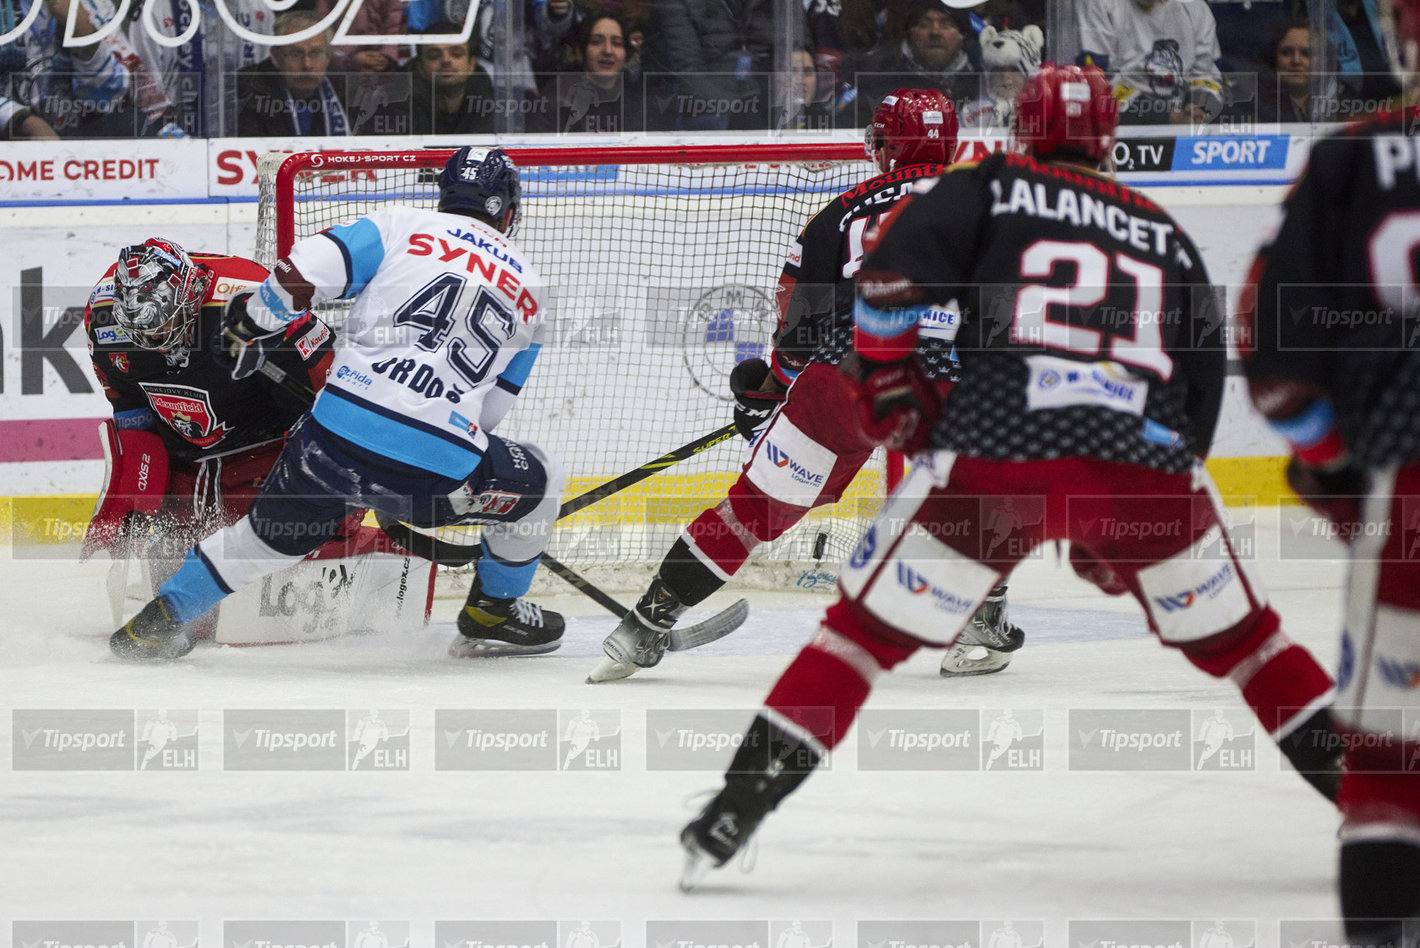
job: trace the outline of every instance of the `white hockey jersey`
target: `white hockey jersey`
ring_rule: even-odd
[[[349,225],[336,227],[297,243],[287,259],[314,288],[313,301],[356,298],[341,333],[328,379],[311,412],[317,421],[332,432],[375,453],[446,476],[464,478],[477,466],[488,443],[487,429],[497,422],[527,379],[542,342],[547,313],[547,290],[542,278],[518,248],[496,230],[465,216],[391,205]],[[261,299],[277,314],[282,308],[271,284],[275,276],[260,288]]]

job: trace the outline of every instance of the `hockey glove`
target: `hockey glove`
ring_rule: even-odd
[[[932,425],[940,411],[941,401],[935,385],[922,371],[915,356],[891,362],[876,362],[865,358],[855,351],[848,354],[840,364],[840,371],[855,383],[860,428],[868,441],[910,455],[926,448]]]
[[[253,293],[247,292],[236,295],[229,303],[223,317],[222,324],[213,343],[213,358],[223,367],[228,369],[233,380],[244,379],[260,370],[270,352],[282,339],[286,329],[264,330],[247,314],[247,305]]]
[[[737,432],[747,440],[752,441],[765,427],[774,411],[785,399],[785,392],[779,389],[779,381],[773,378],[768,364],[764,359],[755,357],[739,362],[731,372],[729,382],[735,403],[734,420]],[[771,390],[764,391],[767,381]]]
[[[1343,455],[1326,466],[1309,466],[1294,456],[1290,459],[1285,472],[1288,485],[1309,507],[1335,524],[1349,530],[1341,535],[1347,538],[1354,535],[1353,529],[1360,521],[1361,503],[1369,492],[1369,478],[1365,470],[1351,462],[1348,455]]]

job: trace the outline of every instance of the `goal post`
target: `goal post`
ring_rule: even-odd
[[[506,148],[522,172],[522,224],[514,239],[550,286],[547,338],[531,377],[498,434],[541,445],[560,456],[568,472],[566,497],[574,496],[729,422],[733,408],[727,377],[738,360],[766,354],[778,314],[774,291],[786,254],[804,224],[831,198],[875,173],[858,145]],[[272,153],[261,158],[257,259],[268,267],[305,236],[360,217],[386,202],[435,207],[438,175],[453,149]],[[559,559],[608,588],[640,590],[685,523],[724,495],[743,463],[746,443],[737,437],[559,522],[549,549]],[[767,588],[824,587],[880,505],[885,492],[884,463],[877,454],[839,503],[813,512],[783,537],[756,550],[740,579]],[[337,325],[344,314],[334,305],[322,314]]]

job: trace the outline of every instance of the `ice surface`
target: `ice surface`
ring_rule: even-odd
[[[197,772],[28,772],[1,762],[0,942],[11,935],[10,919],[185,919],[200,922],[202,944],[222,944],[223,919],[404,919],[414,944],[434,944],[437,919],[612,919],[626,948],[651,948],[646,922],[679,919],[802,919],[831,924],[836,945],[858,945],[858,922],[889,919],[1006,919],[1042,922],[1047,945],[1071,948],[1069,919],[1181,919],[1204,925],[1222,919],[1260,945],[1279,945],[1280,920],[1333,918],[1337,815],[1281,763],[1272,743],[1259,734],[1256,767],[1238,772],[1080,772],[1066,769],[1067,713],[1081,708],[1243,709],[1236,692],[1150,640],[1131,602],[1106,599],[1049,556],[1024,564],[1011,585],[1013,616],[1028,632],[1026,648],[1002,675],[947,681],[936,674],[940,653],[924,652],[879,682],[869,708],[1045,710],[1044,772],[868,772],[855,766],[859,735],[764,824],[755,871],[721,870],[690,896],[676,890],[681,855],[674,839],[700,792],[718,785],[718,773],[647,771],[647,709],[743,709],[743,724],[832,600],[814,594],[750,592],[752,617],[741,631],[701,651],[670,655],[661,666],[622,683],[582,684],[614,619],[575,595],[542,600],[569,613],[567,644],[551,657],[456,662],[444,656],[456,602],[436,602],[436,627],[410,639],[373,635],[284,648],[202,648],[172,668],[127,667],[109,658],[104,560],[31,559],[6,549],[0,565],[0,692],[8,709],[196,709],[201,761]],[[403,709],[410,723],[410,769],[396,772],[239,772],[222,770],[224,710],[301,709]],[[610,772],[436,772],[436,709],[620,710],[621,766]],[[1336,550],[1289,538],[1285,559],[1264,525],[1261,569],[1290,633],[1331,666],[1340,618],[1341,568]],[[0,747],[21,746],[7,712],[0,719]],[[732,587],[706,605],[719,608],[740,594]]]

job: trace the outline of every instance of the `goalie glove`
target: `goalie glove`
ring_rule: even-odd
[[[940,411],[941,399],[935,384],[922,372],[915,355],[892,362],[878,362],[868,359],[853,350],[840,362],[840,371],[854,382],[860,428],[868,441],[908,455],[915,454],[926,448],[932,425]]]
[[[779,383],[776,378],[771,384],[775,391],[762,391],[766,381],[772,378],[772,373],[768,364],[764,359],[756,357],[742,361],[735,366],[730,375],[729,383],[735,401],[734,420],[737,432],[747,440],[752,441],[764,429],[773,413],[785,399],[785,392],[778,389]]]
[[[84,536],[80,554],[81,561],[86,560],[99,550],[110,549],[124,542],[134,516],[153,516],[160,510],[169,482],[169,457],[161,438],[155,432],[139,429],[118,429],[113,419],[106,419],[100,426],[107,470],[107,480]]]
[[[259,371],[270,353],[280,342],[287,328],[267,330],[258,325],[247,312],[248,302],[254,294],[246,292],[235,295],[228,304],[212,348],[213,357],[219,365],[227,369],[234,380],[244,379]]]

